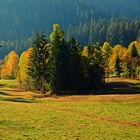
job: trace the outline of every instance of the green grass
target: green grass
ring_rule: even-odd
[[[16,80],[0,80],[0,85],[4,85],[8,87],[17,87],[18,83],[18,81]]]
[[[0,140],[139,140],[140,136],[140,94],[134,95],[115,95],[93,96],[94,95],[86,96],[66,96],[62,97],[42,98],[34,98],[30,92],[23,92],[17,91],[13,89],[4,87],[3,89],[1,86],[0,91]]]
[[[126,139],[133,140],[139,140],[140,134],[140,128],[129,124],[131,122],[138,124],[140,121],[139,114],[140,116],[140,103],[131,101],[129,102],[119,102],[117,103],[113,101],[109,102],[66,102],[62,102],[55,100],[56,101],[44,99],[37,103],[10,102],[0,101],[0,138],[8,140],[28,139],[53,140],[77,139],[84,140],[91,140],[96,139],[102,140],[107,139],[111,140],[115,139],[118,140],[122,139],[122,140]]]

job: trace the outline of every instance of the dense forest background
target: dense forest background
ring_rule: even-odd
[[[140,34],[140,22],[139,18],[140,16],[140,12],[139,8],[140,2],[139,0],[107,0],[109,1],[103,0],[57,0],[23,0],[25,1],[17,0],[12,1],[10,0],[6,0],[4,1],[0,1],[0,20],[1,18],[0,27],[0,45],[3,46],[0,50],[0,58],[3,58],[8,52],[12,50],[16,50],[19,54],[28,48],[31,41],[31,35],[35,32],[42,32],[48,35],[52,29],[52,24],[56,23],[60,24],[65,33],[67,37],[74,36],[78,40],[79,40],[81,44],[90,44],[94,42],[100,42],[101,45],[106,41],[110,42],[111,45],[120,44],[127,47],[129,43],[133,41],[138,39]]]

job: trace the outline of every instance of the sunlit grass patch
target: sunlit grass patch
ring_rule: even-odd
[[[116,94],[112,95],[102,95],[64,96],[58,96],[46,98],[36,98],[38,97],[36,93],[20,91],[21,90],[10,88],[5,86],[0,88],[0,139],[5,140],[25,140],[29,139],[34,140],[81,140],[125,140],[139,140],[140,134],[140,94],[124,95],[120,95]]]
[[[17,87],[18,85],[18,81],[16,80],[0,80],[0,86],[14,87]]]

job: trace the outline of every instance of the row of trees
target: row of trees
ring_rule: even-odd
[[[105,41],[110,42],[111,45],[113,46],[119,43],[120,44],[126,47],[133,41],[136,40],[140,40],[139,35],[140,37],[140,21],[138,18],[131,20],[130,20],[126,18],[116,19],[117,18],[113,18],[109,19],[93,19],[90,21],[82,23],[82,22],[75,26],[71,26],[67,28],[64,28],[66,32],[66,38],[69,38],[71,35],[83,45],[87,44],[91,44],[96,42],[99,42],[101,46]],[[17,53],[20,54],[27,49],[32,40],[32,37],[21,40],[17,39],[18,40],[10,40],[0,41],[0,45],[4,46],[1,48],[0,49],[0,59],[4,57],[10,50],[16,50]],[[47,36],[49,36],[48,33]]]
[[[45,93],[47,89],[53,93],[58,92],[68,92],[85,90],[94,88],[103,84],[104,80],[104,71],[103,66],[101,62],[103,62],[103,58],[101,54],[101,50],[98,45],[90,49],[89,50],[88,47],[85,47],[82,52],[81,50],[78,43],[76,42],[74,38],[73,38],[68,41],[65,40],[64,32],[60,30],[60,29],[59,25],[54,25],[54,29],[50,36],[49,42],[43,35],[37,35],[36,38],[33,43],[33,49],[29,62],[28,73],[31,78],[32,79],[30,84],[32,84],[33,88],[34,88]]]
[[[140,43],[136,41],[135,41],[129,44],[128,48],[126,48],[120,45],[116,45],[112,48],[109,43],[105,42],[103,46],[103,50],[104,56],[106,60],[105,68],[106,74],[106,76],[113,75],[121,77],[132,78],[139,78],[140,74]]]
[[[81,48],[78,42],[73,38],[66,40],[63,31],[61,31],[59,25],[54,25],[54,29],[50,36],[49,40],[42,34],[37,34],[34,39],[31,46],[28,50],[23,52],[19,58],[15,51],[10,52],[1,63],[1,79],[13,79],[17,78],[19,82],[21,88],[25,88],[31,90],[36,90],[42,93],[46,93],[48,90],[52,93],[70,93],[74,91],[85,91],[100,87],[104,85],[105,81],[105,77],[109,77],[109,75],[121,76],[131,78],[139,78],[140,68],[140,43],[136,41],[131,43],[127,48],[120,45],[112,46],[106,41],[102,47],[97,43]]]

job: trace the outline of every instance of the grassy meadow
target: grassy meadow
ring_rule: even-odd
[[[0,140],[140,140],[140,94],[135,90],[139,91],[139,86],[140,82],[138,80],[120,79],[109,79],[109,81],[112,86],[108,91],[108,95],[106,90],[100,90],[103,94],[97,95],[96,91],[87,96],[83,95],[76,96],[65,96],[43,97],[35,93],[22,91],[13,87],[17,85],[16,81],[0,81]],[[126,90],[128,93],[123,94]],[[121,92],[117,93],[117,91],[123,91]],[[134,94],[131,93],[134,91]]]

